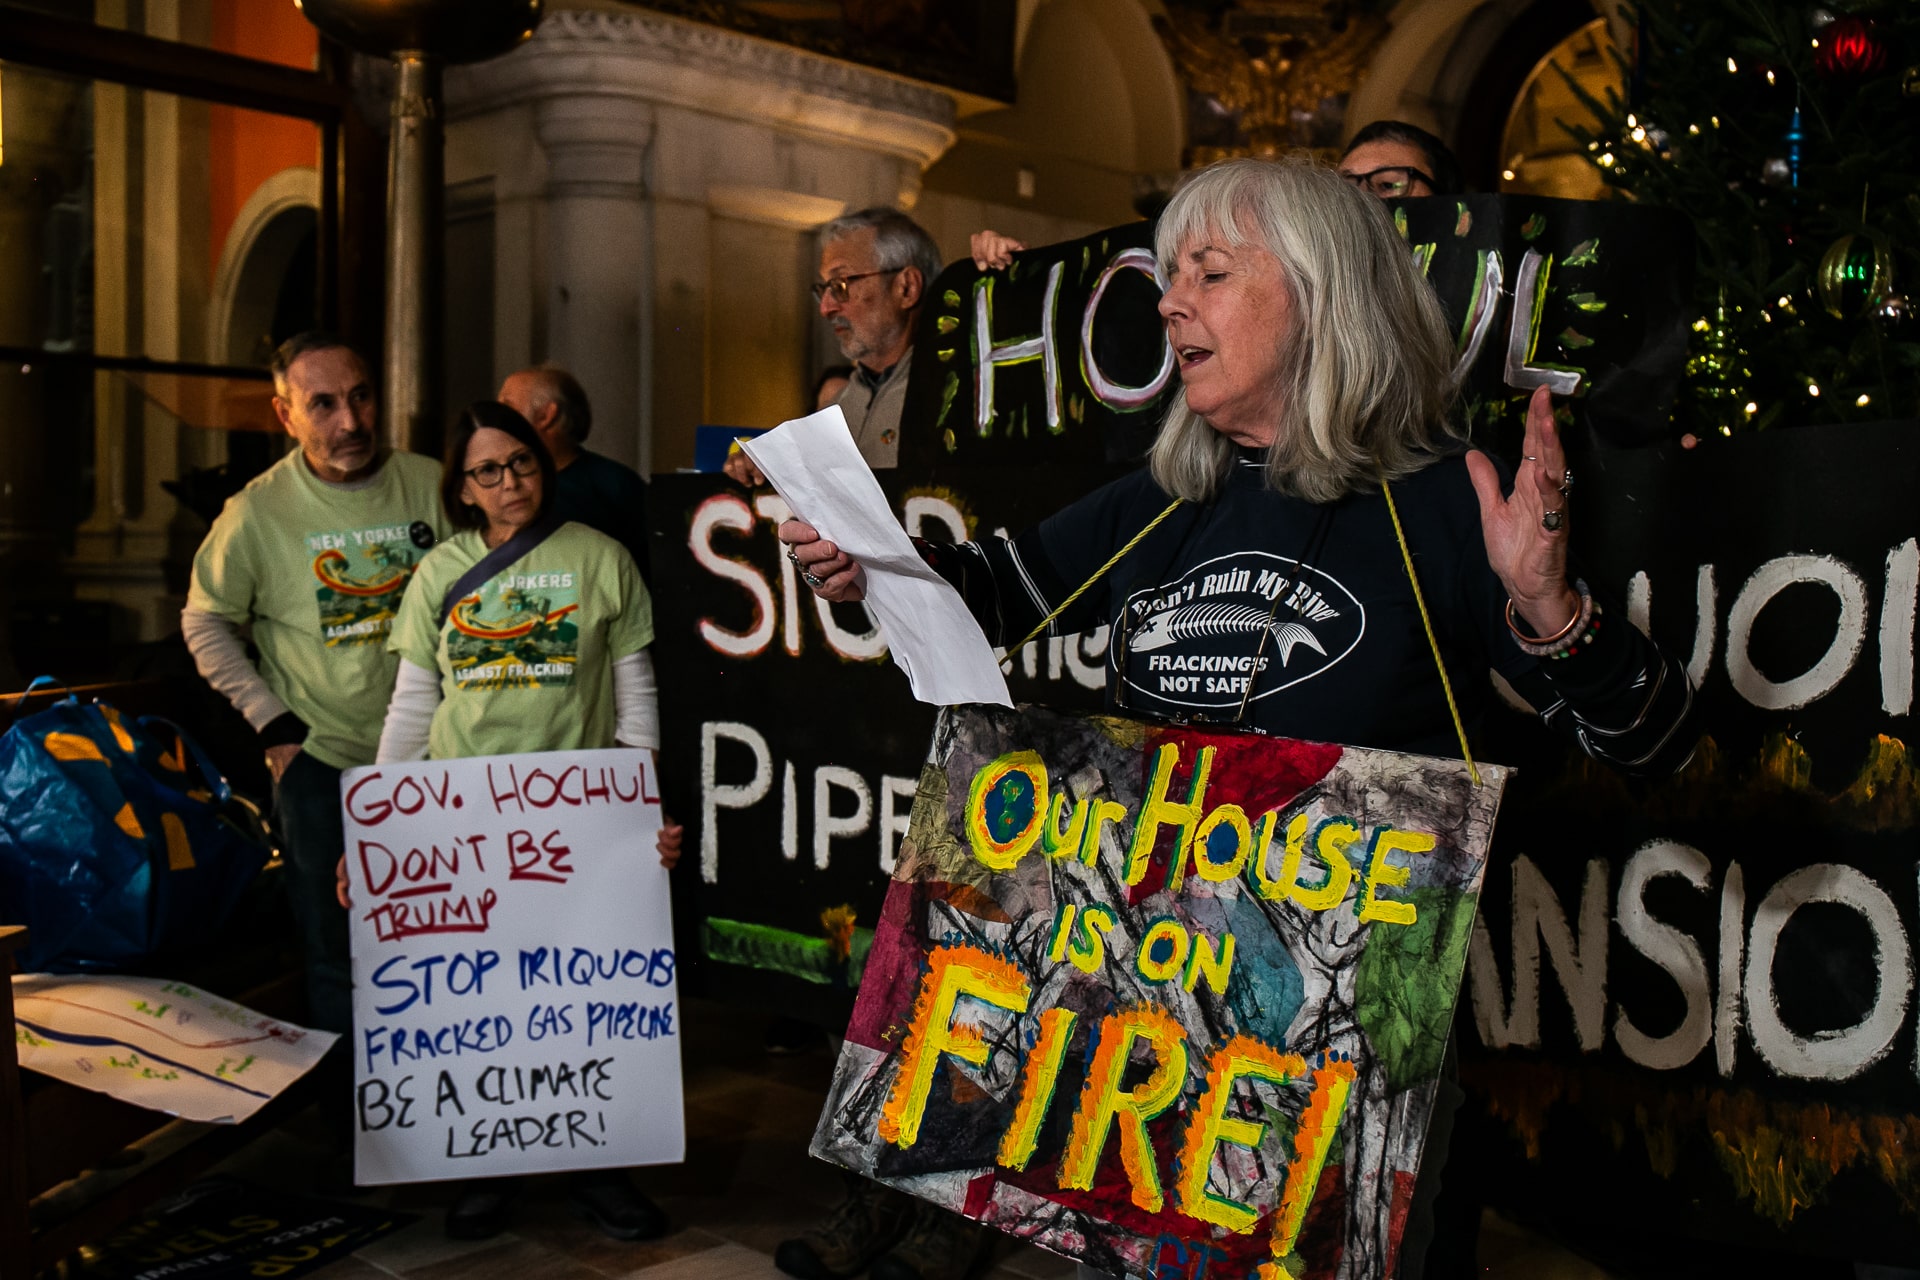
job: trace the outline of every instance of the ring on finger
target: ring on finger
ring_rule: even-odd
[[[801,576],[804,582],[811,588],[818,588],[824,585],[825,580],[808,571],[803,570]]]
[[[1548,532],[1558,532],[1563,528],[1565,523],[1563,510],[1546,510],[1541,517],[1542,528]]]
[[[796,550],[789,545],[786,552],[787,559],[798,569],[801,565]]]
[[[1564,497],[1569,495],[1574,483],[1573,474],[1571,467],[1565,467],[1558,486],[1560,494]]]

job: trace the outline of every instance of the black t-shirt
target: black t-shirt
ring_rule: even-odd
[[[646,540],[646,484],[634,470],[596,453],[582,450],[571,464],[558,472],[553,511],[559,520],[579,522],[621,543],[630,552],[644,579],[649,577]]]
[[[1319,505],[1271,491],[1256,456],[1241,456],[1219,497],[1205,504],[1184,504],[1144,538],[1052,626],[1057,634],[1108,627],[1108,706],[1135,718],[1229,724],[1270,734],[1458,758],[1458,741],[1385,498],[1377,491]],[[1546,663],[1519,650],[1503,620],[1507,594],[1487,561],[1476,498],[1463,457],[1454,455],[1394,484],[1393,494],[1463,720],[1471,737],[1495,694],[1487,672],[1494,669],[1550,720],[1566,721],[1589,751],[1625,768],[1672,767],[1653,764],[1691,705],[1684,674],[1617,612],[1606,612],[1596,640],[1571,659]],[[933,566],[960,586],[992,640],[1014,644],[1172,502],[1144,469],[1096,491],[1014,539],[931,550]]]

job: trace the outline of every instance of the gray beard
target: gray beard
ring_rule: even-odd
[[[834,330],[834,335],[844,357],[855,364],[864,364],[867,358],[879,350],[891,348],[906,331],[907,326],[902,324],[880,335],[877,340],[863,342],[850,327],[847,331]]]

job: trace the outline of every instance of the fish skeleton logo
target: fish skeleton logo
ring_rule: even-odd
[[[416,561],[407,525],[309,534],[306,545],[316,583],[316,595],[323,641],[327,648],[383,644]]]
[[[1122,679],[1133,695],[1192,712],[1231,712],[1326,672],[1353,651],[1365,630],[1365,608],[1340,582],[1314,567],[1269,553],[1240,552],[1206,561],[1172,582],[1134,592],[1125,602]]]

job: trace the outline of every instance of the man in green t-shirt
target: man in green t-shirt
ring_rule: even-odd
[[[438,490],[440,468],[428,458],[383,450],[376,433],[377,401],[364,358],[336,336],[312,331],[287,340],[272,358],[275,416],[300,446],[230,499],[196,555],[181,631],[202,675],[243,714],[259,735],[274,782],[274,828],[289,869],[289,890],[305,949],[311,1025],[345,1034],[351,1015],[347,921],[334,896],[334,868],[344,849],[339,790],[341,770],[373,762],[396,673],[396,660],[386,649],[392,622],[416,564],[447,530]],[[259,662],[251,660],[239,630],[249,626]]]

